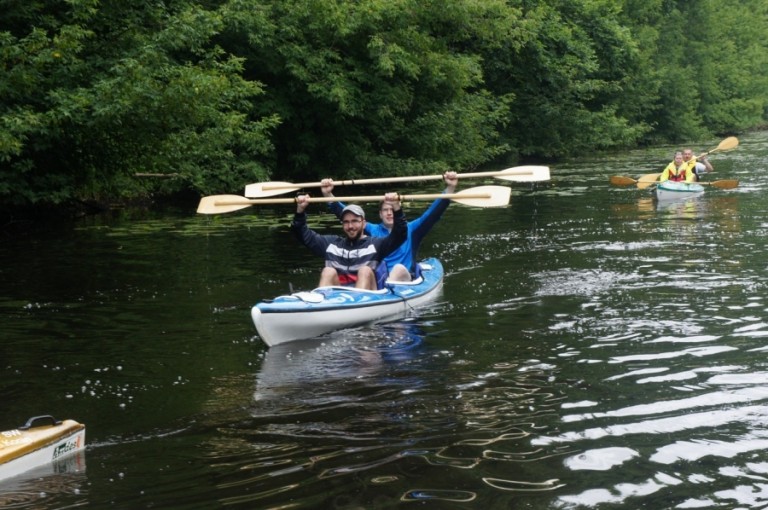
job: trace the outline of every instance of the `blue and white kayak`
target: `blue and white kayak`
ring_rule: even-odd
[[[313,338],[332,331],[389,320],[404,316],[408,311],[434,299],[442,287],[444,273],[442,265],[437,259],[430,258],[420,262],[421,276],[410,282],[386,282],[385,288],[378,290],[364,290],[341,286],[320,287],[308,292],[299,292],[260,302],[252,308],[252,318],[259,335],[268,347],[292,341]]]
[[[0,480],[19,475],[31,469],[58,461],[85,448],[85,426],[73,420],[60,421],[48,415],[30,418],[25,425],[16,429],[0,432]]]
[[[655,195],[656,199],[662,201],[677,200],[685,198],[697,196],[703,194],[705,188],[702,184],[671,181],[664,181],[657,184],[655,190]]]

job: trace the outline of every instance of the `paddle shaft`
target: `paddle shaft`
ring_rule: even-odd
[[[434,180],[442,180],[444,175],[424,175],[420,176],[407,176],[383,178],[356,179],[337,181],[333,181],[334,186],[358,185],[408,182]],[[521,169],[521,170],[492,171],[456,174],[458,179],[475,178],[520,175],[529,175],[533,171]],[[262,184],[262,189],[266,191],[272,190],[301,188],[312,187],[322,187],[322,182],[309,182],[305,183],[266,183]]]
[[[612,176],[610,180],[612,184],[619,185],[626,185],[637,184],[640,189],[643,189],[659,183],[657,181],[639,181],[629,177],[621,176]],[[723,189],[731,189],[738,186],[738,180],[719,180],[710,182],[704,181],[697,181],[696,183],[715,187]]]
[[[489,193],[456,193],[452,194],[430,194],[408,195],[398,195],[398,201],[416,201],[442,199],[483,199],[492,198]],[[241,198],[243,199],[224,199],[215,201],[216,206],[252,205],[285,204],[290,204],[298,202],[295,198],[253,199]],[[370,195],[366,196],[334,197],[311,197],[306,200],[311,203],[323,203],[336,202],[340,200],[365,202],[380,201],[384,199],[384,195]]]
[[[505,186],[480,186],[453,193],[406,195],[395,194],[398,201],[408,201],[446,199],[464,205],[472,207],[499,207],[509,205],[511,189]],[[217,214],[231,212],[257,205],[274,204],[289,204],[298,202],[296,198],[248,198],[237,195],[220,195],[201,198],[197,211],[201,214]],[[370,196],[335,197],[307,197],[308,202],[334,202],[341,199],[352,201],[383,201],[387,195],[368,195]]]
[[[719,180],[715,181],[698,181],[694,182],[678,181],[660,181],[663,182],[684,182],[688,184],[698,184],[706,186],[711,186],[722,189],[732,189],[738,187],[739,181],[737,180]],[[654,182],[653,184],[659,184],[659,182]]]

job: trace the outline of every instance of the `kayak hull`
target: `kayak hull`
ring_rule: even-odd
[[[669,181],[665,181],[658,183],[655,189],[655,196],[657,200],[664,201],[678,200],[686,198],[698,196],[704,193],[705,189],[703,185],[696,183],[692,183]]]
[[[25,426],[16,429],[0,432],[0,480],[15,476],[40,466],[60,460],[84,449],[85,445],[85,426],[73,420],[58,421],[46,416],[30,419]],[[44,425],[34,426],[33,421],[40,422],[42,417]]]
[[[383,290],[371,291],[338,286],[317,288],[309,292],[300,292],[257,303],[251,310],[252,319],[260,337],[269,347],[292,341],[313,338],[332,331],[384,321],[404,316],[409,310],[434,300],[442,288],[443,268],[438,260],[431,258],[421,262],[421,277],[412,282],[388,282]]]

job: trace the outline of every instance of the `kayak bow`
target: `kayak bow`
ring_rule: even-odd
[[[59,460],[85,448],[85,426],[73,420],[59,421],[49,415],[31,417],[25,425],[16,429],[0,432],[0,480],[18,475],[39,466]]]

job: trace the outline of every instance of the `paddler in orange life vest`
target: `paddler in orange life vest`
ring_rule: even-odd
[[[679,151],[675,153],[674,160],[666,166],[659,178],[660,183],[667,180],[679,182],[696,182],[696,176],[694,171],[689,169],[683,158],[683,153]]]
[[[685,148],[682,152],[684,161],[688,166],[688,171],[693,171],[696,177],[696,181],[699,181],[702,174],[706,173],[713,172],[714,168],[705,156],[699,160],[693,155],[693,151],[689,148]]]

